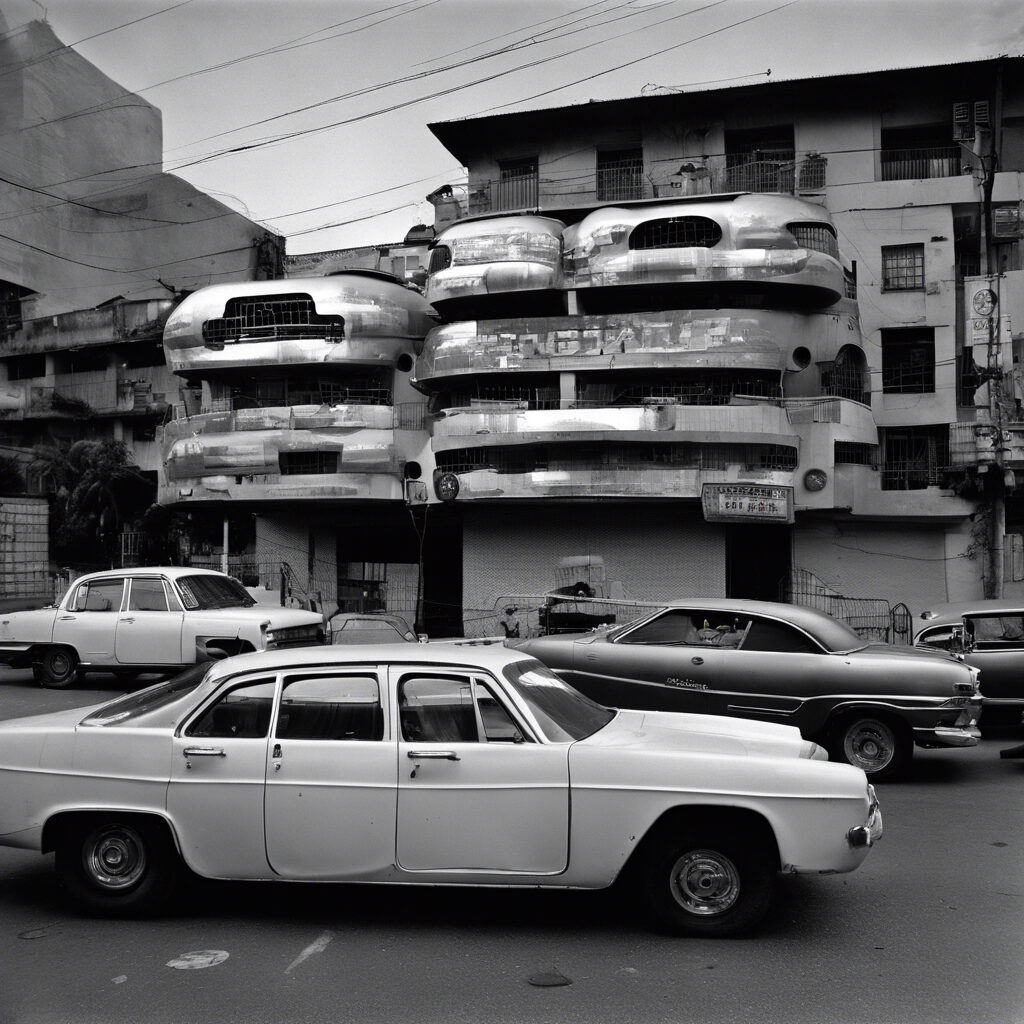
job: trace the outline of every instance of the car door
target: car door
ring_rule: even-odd
[[[965,625],[971,648],[965,657],[966,662],[981,670],[979,682],[982,696],[986,701],[1013,700],[1024,700],[1024,612],[1008,609],[994,614],[980,614],[965,616]]]
[[[172,740],[172,758],[166,805],[187,863],[200,873],[214,877],[237,878],[269,877],[264,835],[264,797],[269,751],[269,732],[277,681],[276,674],[262,673],[234,680],[186,719]]]
[[[721,661],[721,650],[711,642],[719,633],[710,628],[707,611],[699,608],[671,608],[612,638],[600,637],[577,643],[574,661],[574,675],[569,681],[595,700],[609,707],[617,707],[702,713],[708,711],[708,694],[717,684]]]
[[[397,767],[394,735],[386,724],[380,674],[377,665],[347,666],[343,668],[295,671],[284,674],[270,749],[265,802],[265,829],[267,858],[275,873],[293,879],[365,878],[394,864]]]
[[[132,576],[128,582],[128,593],[125,608],[118,617],[116,633],[116,661],[124,665],[178,665],[183,663],[181,638],[184,612],[177,604],[177,599],[171,596],[164,581],[159,576]]]
[[[65,607],[57,612],[53,637],[55,641],[66,643],[74,647],[83,663],[102,666],[116,664],[115,640],[124,587],[124,579],[119,577],[112,579],[97,579],[80,584]]]
[[[568,745],[540,742],[518,716],[495,680],[470,671],[391,667],[391,691],[396,697],[399,715],[397,863],[406,872],[472,872],[545,875],[563,872],[568,862],[569,806]]]
[[[816,641],[791,624],[762,616],[736,613],[733,624],[737,628],[721,637],[721,669],[717,687],[709,695],[709,711],[716,714],[786,722],[800,711],[808,698],[824,694],[841,694],[850,690],[849,667],[843,659],[831,658]]]

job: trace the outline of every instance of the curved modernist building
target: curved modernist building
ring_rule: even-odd
[[[561,274],[548,258],[543,271],[502,277],[509,301],[496,315],[488,273],[521,253],[499,241],[533,229],[539,218],[505,216],[464,221],[439,236],[435,251],[453,237],[474,256],[474,284],[464,277],[458,303],[452,302],[447,256],[432,262],[427,294],[447,322],[430,330],[416,363],[415,385],[430,397],[433,500],[461,509],[464,605],[481,615],[495,604],[495,578],[510,579],[509,565],[522,565],[502,592],[539,593],[550,587],[560,561],[590,552],[624,582],[625,590],[646,599],[727,591],[727,575],[764,576],[764,597],[776,597],[788,567],[789,531],[798,510],[827,512],[852,500],[846,470],[869,474],[877,463],[878,432],[870,410],[870,385],[859,319],[830,218],[821,206],[788,196],[740,194],[591,208],[561,231]],[[543,314],[532,300],[537,284],[560,292],[560,312]]]
[[[409,384],[415,357],[435,316],[423,296],[386,274],[358,270],[324,277],[216,285],[196,291],[177,307],[167,321],[163,340],[168,364],[182,379],[182,403],[163,430],[160,502],[189,510],[195,524],[205,524],[215,552],[223,520],[233,558],[244,549],[253,574],[277,587],[277,577],[268,568],[286,563],[304,597],[316,591],[331,612],[335,596],[346,611],[374,607],[361,599],[345,604],[344,593],[365,594],[367,571],[350,565],[388,561],[346,524],[374,520],[393,541],[410,528],[405,507],[406,481],[418,478],[425,441],[424,398]],[[408,597],[394,607],[408,615],[415,614],[415,582]],[[415,564],[415,554],[400,559]]]

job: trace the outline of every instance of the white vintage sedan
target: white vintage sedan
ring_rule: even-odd
[[[834,873],[855,870],[883,831],[878,802],[861,769],[825,761],[825,752],[790,726],[689,714],[610,710],[586,698],[529,656],[497,644],[467,643],[302,648],[234,656],[102,705],[0,723],[0,844],[55,853],[57,875],[70,895],[89,912],[128,916],[165,907],[184,869],[214,879],[375,882],[600,889],[628,876],[656,918],[676,933],[730,936],[751,929],[767,913],[778,872]]]
[[[86,671],[134,675],[154,671],[177,671],[184,666],[247,651],[325,643],[327,639],[323,614],[317,612],[258,604],[237,579],[213,570],[177,567],[141,567],[92,573],[76,579],[56,607],[0,614],[0,663],[18,667],[31,666],[36,680],[46,688],[68,688]]]

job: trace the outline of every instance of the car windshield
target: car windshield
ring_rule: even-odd
[[[211,661],[190,666],[170,679],[134,693],[125,695],[107,704],[84,719],[81,724],[98,726],[109,725],[132,720],[169,705],[195,690],[205,678],[211,667]]]
[[[207,610],[232,607],[252,607],[257,603],[240,582],[228,576],[206,575],[193,575],[179,578],[176,582],[184,607],[189,610]]]
[[[539,663],[531,660],[507,665],[503,670],[505,677],[528,706],[546,738],[554,743],[582,739],[600,731],[617,713],[594,702],[564,682],[551,671]]]

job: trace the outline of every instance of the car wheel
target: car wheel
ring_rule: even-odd
[[[657,843],[647,858],[643,879],[644,896],[652,915],[667,929],[676,933],[707,937],[731,937],[750,931],[765,917],[770,908],[775,887],[776,869],[769,855],[757,843],[744,842],[731,835],[699,832],[686,839],[677,837]]]
[[[180,877],[181,863],[165,826],[153,821],[110,818],[71,828],[57,846],[55,863],[58,879],[73,899],[88,912],[111,916],[135,916],[158,911],[168,902]]]
[[[43,687],[61,689],[70,687],[77,679],[78,657],[72,649],[64,647],[52,647],[45,650],[39,659],[33,663],[33,675],[37,683]]]
[[[893,778],[905,769],[912,755],[912,740],[892,722],[884,718],[866,716],[847,719],[836,729],[830,748],[834,760],[843,761],[862,769],[872,781],[877,781]]]

